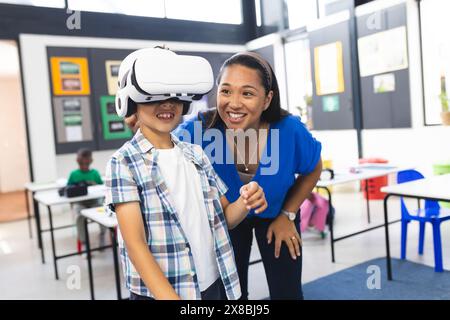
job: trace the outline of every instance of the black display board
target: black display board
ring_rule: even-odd
[[[366,76],[362,75],[360,79],[363,117],[363,129],[392,128],[411,128],[410,85],[409,67],[401,70],[388,71],[373,75]],[[401,4],[377,12],[362,16],[357,18],[358,37],[360,39],[367,36],[379,34],[401,27],[406,27],[407,23],[406,4]],[[376,87],[379,82],[386,78],[390,88],[384,92],[377,92]],[[396,45],[398,41],[392,41],[390,45]],[[407,37],[405,37],[406,47],[407,49]],[[409,58],[407,54],[408,66],[409,66]],[[361,49],[359,53],[361,56]]]
[[[84,48],[65,48],[48,47],[47,50],[50,85],[52,100],[52,110],[54,129],[55,149],[57,154],[73,153],[82,148],[97,149],[97,143],[95,139],[96,134],[96,129],[92,105],[91,94],[69,94],[69,89],[74,88],[79,85],[81,85],[76,77],[81,71],[79,67],[75,64],[71,64],[70,61],[62,61],[66,58],[82,58],[85,62],[88,55],[88,49]],[[90,82],[89,73],[86,80]],[[61,59],[55,62],[52,58]],[[91,64],[87,61],[88,70]],[[83,84],[85,90],[87,84]],[[54,65],[52,69],[52,60]],[[63,89],[68,89],[67,91],[63,91]]]
[[[118,148],[131,138],[132,134],[121,119],[115,113],[115,108],[114,101],[117,88],[117,80],[111,79],[111,72],[117,72],[121,61],[134,50],[104,49],[98,49],[94,48],[89,50],[89,59],[91,63],[92,95],[94,120],[97,131],[95,136],[98,150],[109,150]],[[110,134],[111,126],[118,126],[123,136]]]
[[[352,78],[352,70],[350,32],[350,26],[349,21],[344,21],[309,32],[308,36],[310,43],[310,47],[312,66],[313,92],[313,99],[312,118],[314,130],[328,130],[351,129],[355,128],[353,109]],[[324,94],[318,94],[318,90],[316,80],[316,70],[315,65],[318,64],[322,69],[327,67],[322,65],[315,55],[316,49],[328,45],[332,45],[339,44],[342,54],[341,59],[337,56],[330,57],[335,60],[342,66],[343,86],[343,91]],[[323,78],[321,81],[325,82]]]

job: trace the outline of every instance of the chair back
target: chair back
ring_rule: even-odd
[[[415,170],[405,170],[397,173],[397,183],[403,183],[416,180],[423,179],[424,177],[421,173]],[[429,200],[425,200],[425,209],[438,208],[440,207],[437,201]],[[403,197],[401,197],[401,208],[402,218],[410,216],[410,215],[405,204]]]

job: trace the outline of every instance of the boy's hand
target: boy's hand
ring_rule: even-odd
[[[257,182],[251,180],[251,182],[241,187],[240,192],[241,197],[245,205],[247,210],[256,209],[254,213],[258,214],[264,211],[268,206],[262,187],[259,186]]]

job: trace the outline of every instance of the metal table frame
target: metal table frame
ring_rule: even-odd
[[[368,228],[349,234],[336,238],[334,236],[334,217],[332,217],[329,224],[330,235],[331,255],[331,259],[334,264],[335,260],[335,248],[334,244],[339,241],[352,237],[374,230],[385,226],[381,224]],[[332,196],[331,192],[328,187],[324,186],[316,186],[316,188],[325,190],[326,191],[329,203],[329,210],[328,215],[331,217],[332,215]],[[369,200],[370,202],[369,196],[367,196],[366,200],[367,217],[369,225],[371,223],[370,216],[370,207]],[[365,190],[367,195],[368,195],[368,179],[365,179]],[[394,221],[389,223],[399,222],[400,220]]]
[[[117,296],[117,300],[122,300],[120,281],[119,262],[117,250],[117,242],[116,227],[108,227],[110,232],[111,240],[111,245],[102,247],[102,248],[112,248],[113,254],[114,269],[115,281]],[[88,226],[89,221],[94,222],[100,225],[101,224],[85,216],[85,221],[84,225],[86,237],[86,248],[88,269],[89,279],[89,284],[91,300],[95,300],[93,275],[92,262],[91,252],[100,249],[91,249],[90,244]]]
[[[405,195],[400,193],[386,192],[386,196],[385,196],[383,205],[384,207],[384,223],[383,225],[385,229],[385,236],[387,268],[387,277],[389,281],[393,280],[392,273],[392,269],[390,249],[389,230],[389,224],[391,224],[394,222],[388,222],[388,209],[387,205],[389,198],[393,197],[393,196],[406,198],[417,199],[419,204],[420,209],[420,200],[431,200],[445,202],[450,202],[448,199],[437,198],[420,196],[416,195]],[[402,221],[400,220],[402,219],[394,221],[395,222]]]
[[[58,256],[56,253],[56,246],[55,242],[54,231],[74,227],[74,224],[67,225],[56,227],[54,227],[53,222],[53,216],[51,207],[54,205],[71,204],[78,202],[82,202],[86,200],[100,199],[104,197],[103,193],[101,196],[97,195],[91,196],[86,199],[82,197],[78,197],[74,198],[70,201],[51,203],[49,204],[39,200],[34,197],[33,198],[37,203],[41,203],[47,207],[49,218],[49,223],[50,227],[47,229],[42,229],[40,218],[40,214],[36,215],[39,227],[38,228],[38,238],[40,243],[41,249],[41,254],[42,262],[45,263],[44,251],[44,247],[42,239],[42,232],[50,232],[51,238],[52,255],[53,259],[55,278],[57,280],[59,280],[59,275],[57,263],[57,260],[82,254],[87,251],[75,252]],[[98,249],[103,249],[102,247]]]

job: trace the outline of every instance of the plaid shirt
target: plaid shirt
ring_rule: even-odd
[[[148,247],[168,280],[182,299],[201,299],[200,291],[193,259],[186,236],[179,222],[178,214],[170,198],[170,194],[157,163],[158,159],[158,152],[139,130],[134,137],[114,153],[107,166],[105,183],[106,187],[105,204],[108,210],[114,210],[114,204],[136,201],[140,202],[140,206],[143,217]],[[220,276],[222,280],[229,300],[239,299],[241,293],[234,255],[223,211],[220,202],[220,198],[228,189],[215,172],[209,160],[200,146],[179,141],[176,137],[172,136],[172,140],[182,151],[186,159],[194,163],[200,177],[205,205],[211,230],[213,234],[216,259]],[[135,294],[152,297],[151,293],[147,288],[132,264],[122,238],[119,235],[119,247],[127,288]]]

